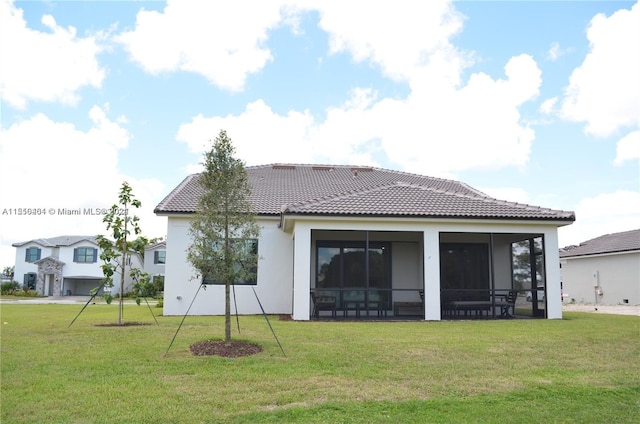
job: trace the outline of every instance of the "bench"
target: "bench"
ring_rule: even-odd
[[[423,302],[394,302],[393,304],[394,316],[407,315],[420,315],[424,314],[423,307]],[[404,311],[406,313],[400,313]],[[408,310],[411,313],[407,313]]]

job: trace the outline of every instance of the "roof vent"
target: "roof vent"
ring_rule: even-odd
[[[272,169],[277,169],[292,170],[296,168],[294,165],[277,164],[272,166]]]
[[[333,171],[333,167],[329,166],[313,166],[312,169],[316,171]]]

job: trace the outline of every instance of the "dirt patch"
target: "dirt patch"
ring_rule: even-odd
[[[213,355],[217,356],[234,358],[252,355],[256,354],[262,351],[262,348],[258,345],[249,342],[233,341],[229,343],[219,340],[209,340],[201,342],[195,343],[190,346],[190,350],[194,356],[209,356]]]

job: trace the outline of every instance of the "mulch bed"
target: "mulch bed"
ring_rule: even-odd
[[[117,327],[132,326],[136,326],[151,325],[150,323],[132,322],[124,322],[120,324],[116,323],[104,324],[97,324],[94,326],[103,327]]]
[[[236,358],[256,354],[262,351],[262,348],[258,345],[252,343],[237,341],[233,341],[229,343],[218,340],[209,340],[195,343],[190,346],[190,350],[194,356],[209,356],[214,355],[224,357]]]

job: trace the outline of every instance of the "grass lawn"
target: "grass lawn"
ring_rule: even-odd
[[[563,320],[506,320],[450,322],[301,322],[270,320],[286,354],[285,358],[262,316],[240,317],[241,333],[234,338],[262,344],[263,352],[253,356],[235,359],[191,356],[189,344],[223,336],[223,317],[188,317],[168,355],[164,356],[182,317],[159,317],[157,326],[146,306],[125,305],[124,322],[142,322],[149,325],[118,327],[96,326],[117,321],[117,304],[90,305],[70,328],[66,328],[83,305],[0,305],[1,423],[208,423],[223,422],[424,423],[495,422],[640,423],[640,318],[632,316],[598,315],[586,313],[566,313]]]

